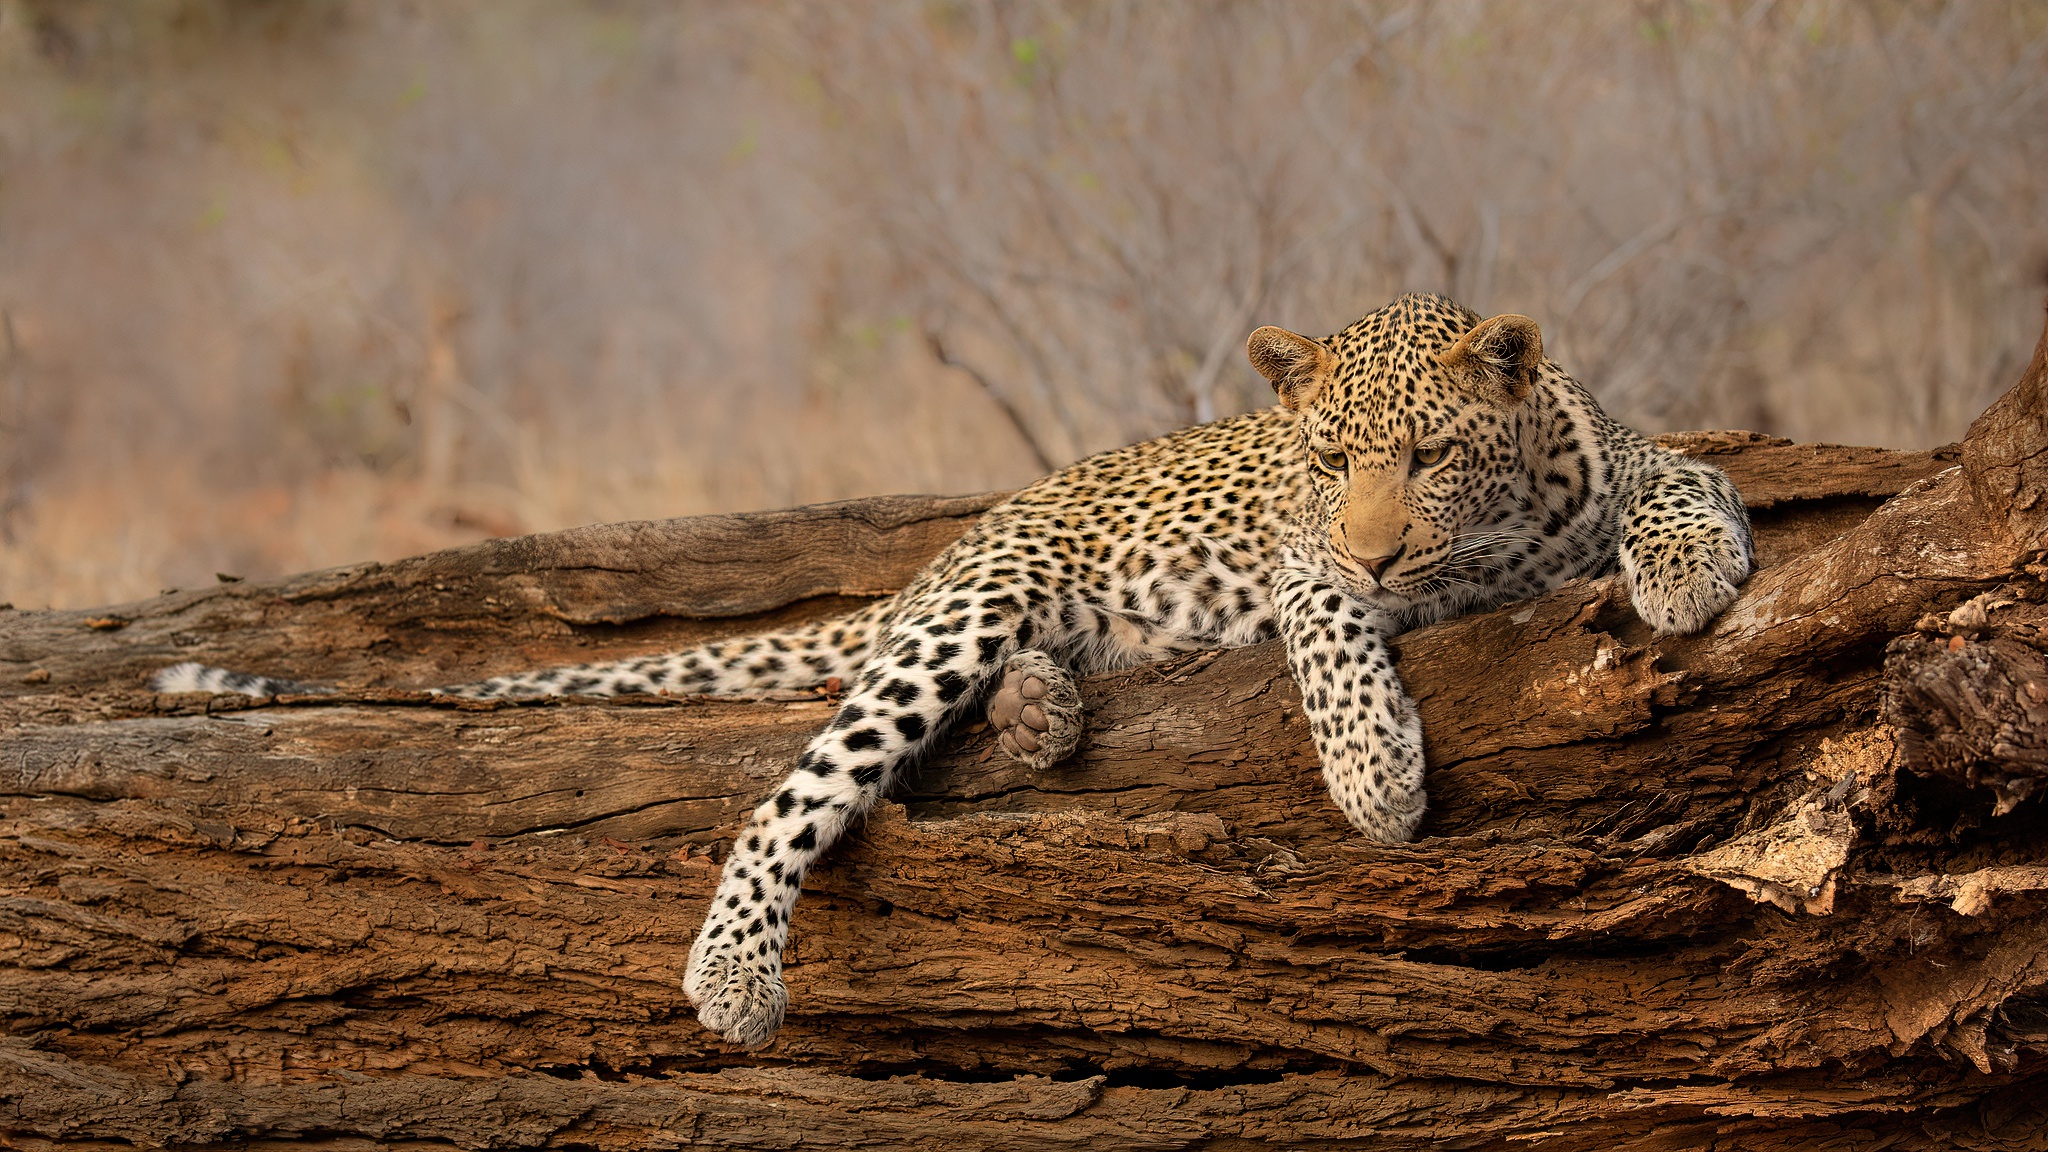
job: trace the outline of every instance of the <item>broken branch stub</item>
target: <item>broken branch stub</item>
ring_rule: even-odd
[[[1892,640],[1885,659],[1886,717],[1899,730],[1903,764],[1917,774],[1991,791],[1993,815],[2002,816],[2033,795],[2048,777],[2048,658],[2041,649],[2048,644],[2048,606],[2019,597],[2040,597],[2041,585],[2031,580],[1973,598],[1944,617],[1930,614],[1921,631]]]

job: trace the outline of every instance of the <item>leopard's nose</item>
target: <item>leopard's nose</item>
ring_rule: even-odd
[[[1405,544],[1391,553],[1377,557],[1367,558],[1361,558],[1360,562],[1377,580],[1381,579],[1384,572],[1405,553]]]

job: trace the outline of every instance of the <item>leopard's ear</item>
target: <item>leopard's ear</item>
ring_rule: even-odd
[[[1441,364],[1454,380],[1485,400],[1502,407],[1511,407],[1524,401],[1534,389],[1543,357],[1542,337],[1537,323],[1525,315],[1505,314],[1480,322],[1439,358]]]
[[[1264,326],[1254,331],[1247,341],[1247,352],[1252,365],[1273,384],[1282,405],[1291,411],[1299,411],[1311,402],[1335,368],[1336,356],[1319,342],[1275,326]]]

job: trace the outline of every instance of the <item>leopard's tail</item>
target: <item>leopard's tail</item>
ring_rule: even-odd
[[[866,661],[896,599],[881,599],[848,615],[787,630],[714,642],[686,651],[510,674],[468,683],[427,689],[435,693],[474,699],[529,699],[553,696],[598,696],[667,693],[684,694],[732,694],[811,689],[836,678],[850,680]],[[149,679],[153,689],[164,692],[204,692],[267,696],[295,693],[331,693],[333,689],[286,679],[237,672],[188,662],[160,670]]]
[[[275,696],[289,694],[331,694],[335,689],[288,679],[249,674],[188,661],[157,670],[150,678],[148,683],[153,690],[166,693],[181,692]]]
[[[515,699],[562,695],[602,696],[668,692],[682,694],[739,694],[773,691],[800,691],[823,685],[833,678],[849,679],[865,663],[894,599],[877,601],[849,615],[787,630],[715,642],[687,651],[512,674],[440,689],[442,693],[476,699]]]

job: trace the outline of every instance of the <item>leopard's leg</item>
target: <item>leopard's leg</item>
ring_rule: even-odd
[[[1631,495],[1622,520],[1621,564],[1637,613],[1660,634],[1696,633],[1739,596],[1738,587],[1753,567],[1753,543],[1746,510],[1735,487],[1721,471],[1680,460],[1649,478]]]
[[[812,741],[781,788],[757,809],[738,836],[685,969],[684,987],[705,1025],[735,1043],[754,1048],[767,1043],[780,1027],[787,999],[780,972],[791,916],[805,873],[886,791],[899,767],[931,745],[946,725],[994,677],[1030,626],[1018,594],[962,591],[988,585],[970,572],[906,604],[877,642],[875,656],[859,674],[827,730]]]
[[[1071,755],[1078,746],[1086,725],[1079,690],[1073,676],[1047,653],[1037,649],[1022,649],[1008,656],[1001,679],[989,701],[987,717],[1004,752],[1036,771],[1043,771]]]
[[[1330,794],[1351,824],[1369,838],[1383,842],[1403,842],[1412,838],[1425,809],[1423,740],[1419,714],[1398,678],[1387,639],[1399,631],[1395,620],[1332,582],[1300,569],[1282,567],[1273,574],[1273,593],[1280,626]]]

